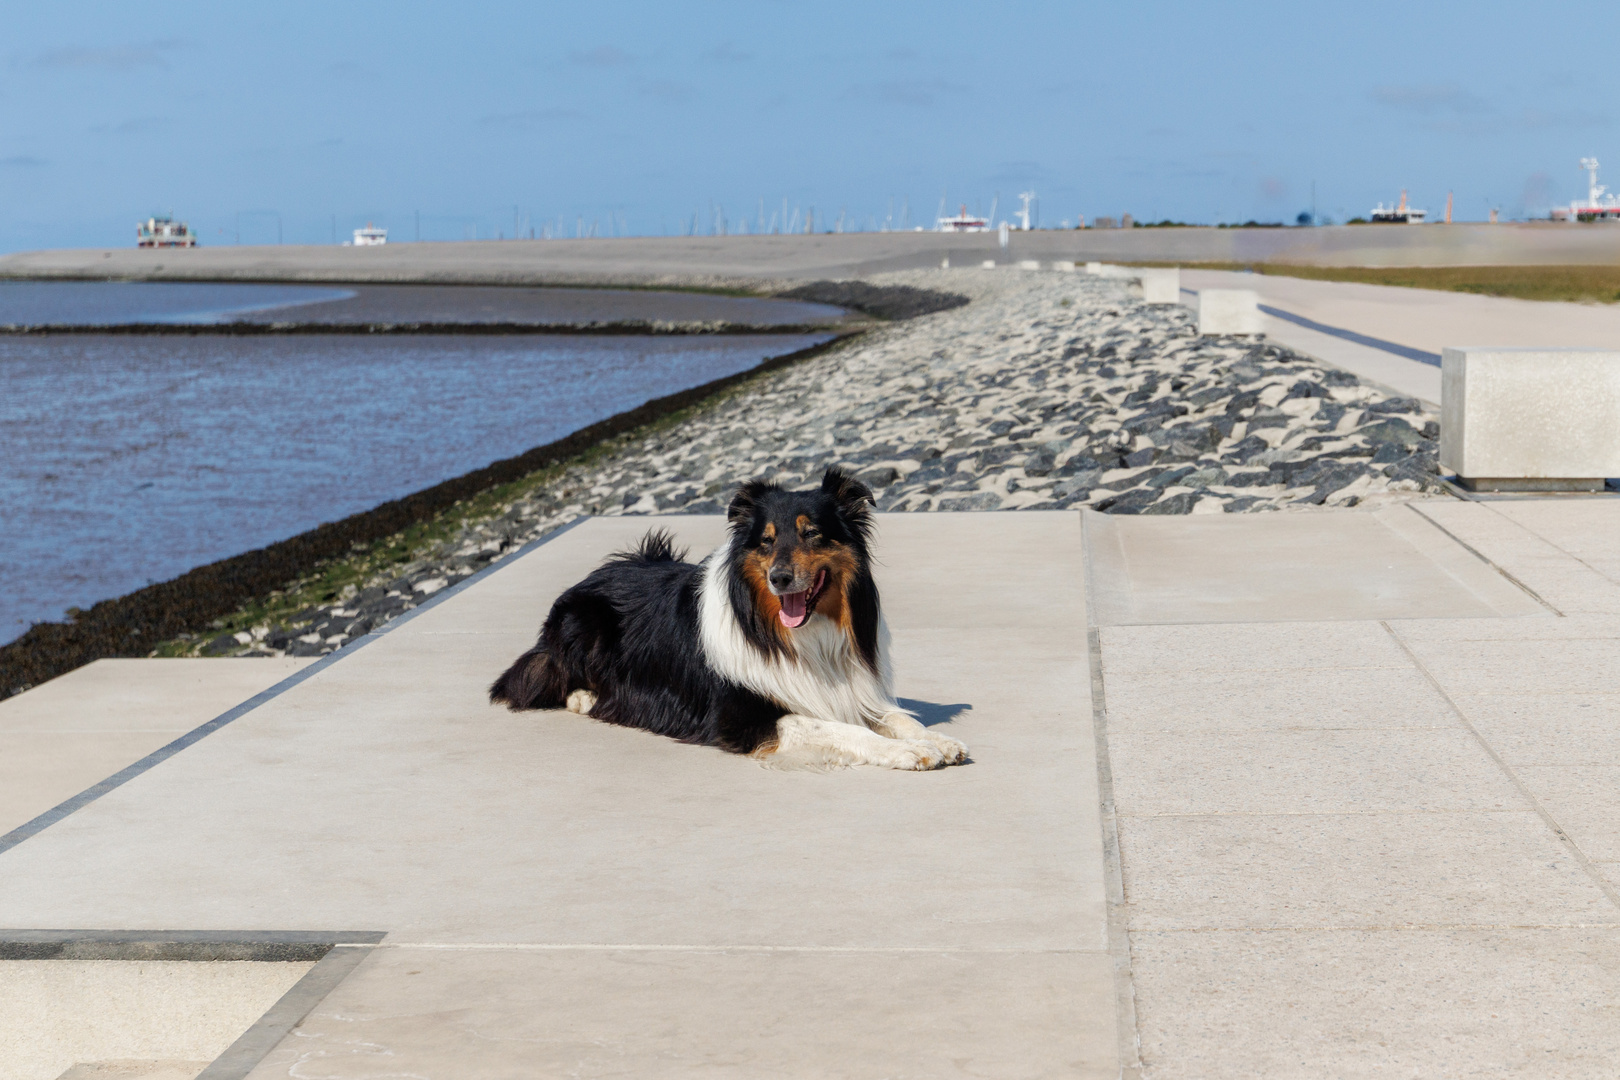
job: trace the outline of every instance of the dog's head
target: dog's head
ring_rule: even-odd
[[[815,614],[820,614],[851,630],[860,621],[870,591],[874,622],[876,597],[870,578],[868,546],[872,525],[870,509],[873,497],[867,486],[835,467],[826,471],[819,489],[788,491],[773,483],[756,480],[741,485],[728,510],[735,580],[747,588],[760,629],[781,627],[791,631],[804,625]]]

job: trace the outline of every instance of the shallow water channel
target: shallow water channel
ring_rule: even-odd
[[[67,335],[0,337],[0,507],[0,642],[12,640],[30,624],[289,536],[535,447],[645,401],[732,373],[826,339],[827,335],[784,334],[701,337],[350,335]]]

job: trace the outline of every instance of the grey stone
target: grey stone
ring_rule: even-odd
[[[965,496],[939,499],[934,509],[942,511],[971,511],[994,510],[1001,504],[1001,497],[994,492],[981,491]]]

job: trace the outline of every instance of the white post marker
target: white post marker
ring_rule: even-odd
[[[1175,304],[1180,302],[1180,283],[1179,268],[1146,268],[1139,271],[1144,301],[1151,304]]]
[[[1455,473],[1462,485],[1474,490],[1527,491],[1600,491],[1609,477],[1620,477],[1620,352],[1603,350],[1514,348],[1448,347],[1442,351],[1441,429],[1439,459],[1442,468]]]
[[[1084,272],[1093,275],[1101,275],[1103,264],[1097,261],[1087,261],[1084,266]]]
[[[997,263],[993,260],[985,260],[981,262],[981,267],[984,269],[992,269],[996,268]]]
[[[1018,262],[1018,267],[1023,270],[1039,270],[1041,267],[1038,260],[1022,260]]]
[[[1259,310],[1257,293],[1253,290],[1203,289],[1199,294],[1198,317],[1198,331],[1200,335],[1251,335],[1264,333],[1263,319]]]

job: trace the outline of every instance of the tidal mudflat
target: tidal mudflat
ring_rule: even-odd
[[[0,492],[6,511],[0,549],[0,642],[10,641],[34,621],[60,619],[68,606],[84,606],[294,534],[526,450],[657,397],[742,370],[825,339],[819,335],[730,335],[721,337],[193,336],[72,336],[0,336],[0,445],[7,447]]]

